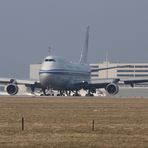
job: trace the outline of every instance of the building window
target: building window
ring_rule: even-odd
[[[117,74],[117,77],[134,77],[134,74]]]
[[[124,67],[122,68],[134,68],[134,65],[129,65]],[[122,65],[116,65],[119,66],[124,66]]]
[[[98,77],[98,74],[91,74],[92,77]]]
[[[98,68],[100,67],[95,65],[90,67],[93,69],[94,68]]]
[[[148,68],[148,65],[135,65],[135,68]]]
[[[135,72],[148,72],[148,70],[135,70]]]
[[[135,74],[135,77],[148,77],[148,74]]]
[[[134,72],[134,70],[117,70],[117,72]]]

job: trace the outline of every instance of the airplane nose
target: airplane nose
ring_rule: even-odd
[[[51,82],[51,78],[50,74],[42,73],[41,72],[39,76],[41,85],[45,87],[50,86]]]

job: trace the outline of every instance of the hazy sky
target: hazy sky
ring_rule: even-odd
[[[107,49],[109,52],[109,58],[111,62],[148,62],[148,0],[0,0],[0,70],[0,77],[8,77],[29,78],[29,65],[32,63],[40,63],[44,57],[48,55],[48,46],[50,45],[53,49],[53,53],[57,55],[73,61],[78,61],[84,42],[85,28],[90,24],[90,34],[89,55],[88,59],[91,64],[97,61],[101,62],[105,60],[105,56]]]

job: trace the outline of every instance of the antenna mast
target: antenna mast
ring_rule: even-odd
[[[108,63],[109,65],[108,60],[108,49],[106,52],[106,67],[108,68]],[[106,77],[108,80],[108,69],[106,71]]]
[[[48,52],[50,56],[51,54],[51,50],[52,50],[51,46],[48,46]]]

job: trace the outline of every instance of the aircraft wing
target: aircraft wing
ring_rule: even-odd
[[[0,84],[8,84],[14,82],[21,85],[25,85],[26,84],[31,85],[32,83],[32,85],[37,81],[29,80],[20,80],[9,78],[0,78]]]
[[[93,86],[98,85],[99,86],[100,85],[104,85],[112,82],[115,83],[119,82],[120,84],[124,84],[128,85],[137,84],[144,83],[148,82],[148,79],[141,78],[137,78],[136,80],[136,78],[132,79],[131,78],[127,79],[117,78],[106,78],[108,79],[104,78],[106,79],[102,79],[94,78],[96,79],[91,79],[91,85],[95,85]]]
[[[105,88],[106,90],[107,85],[114,83],[116,84],[121,79],[97,79],[97,81],[93,79],[92,78],[91,82],[83,82],[74,84],[73,88],[77,88],[79,90],[83,88],[85,90],[91,90],[91,92],[95,91],[97,89],[101,88]]]
[[[107,79],[91,79],[91,82],[87,85],[93,86],[97,88],[103,88],[107,85],[111,83],[116,83],[120,81],[120,79],[116,78],[118,79],[114,78],[109,78]]]
[[[122,80],[120,81],[127,85],[131,85],[133,88],[135,83],[136,84],[144,83],[148,82],[148,79],[146,79],[140,78],[142,79],[138,78],[139,79],[130,79]]]
[[[113,95],[117,94],[119,90],[119,85],[118,87],[119,83],[123,84],[122,83],[127,85],[131,85],[133,88],[134,84],[146,83],[147,81],[148,83],[148,79],[131,79],[121,80],[117,78],[110,78],[108,79],[92,79],[91,82],[84,85],[83,89],[88,90],[89,90],[93,93],[94,93],[96,89],[104,88],[109,94]]]
[[[99,71],[112,69],[119,68],[130,68],[132,66],[130,65],[123,65],[121,66],[117,66],[109,67],[101,68],[91,69],[91,72],[98,72]]]
[[[6,91],[7,89],[8,94],[13,95],[17,94],[17,93],[19,89],[18,85],[24,85],[29,88],[30,88],[32,92],[34,92],[35,88],[41,88],[41,85],[39,81],[27,80],[20,80],[9,78],[0,78],[0,84],[3,85],[7,85]]]

